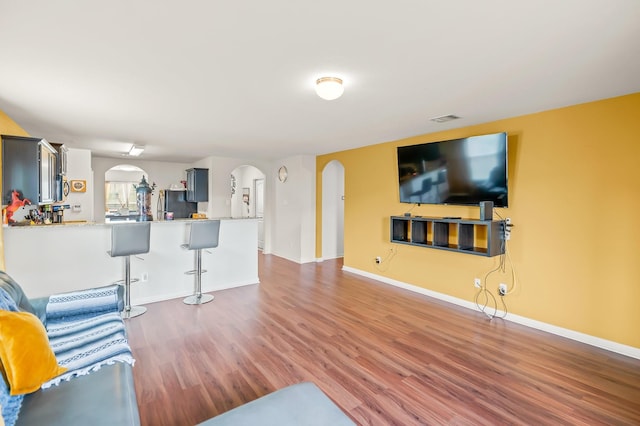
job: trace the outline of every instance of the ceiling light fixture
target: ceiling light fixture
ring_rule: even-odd
[[[140,156],[143,152],[145,148],[143,147],[145,146],[132,145],[128,153],[129,156]]]
[[[448,114],[450,115],[445,115],[437,117],[431,118],[429,120],[437,123],[442,123],[458,119],[462,118],[453,114]]]
[[[343,94],[344,90],[343,83],[342,79],[335,77],[321,77],[316,80],[316,88],[315,88],[317,95],[323,99],[328,100],[333,100],[339,98]]]

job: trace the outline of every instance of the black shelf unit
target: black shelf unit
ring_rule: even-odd
[[[451,219],[430,217],[390,216],[390,242],[471,254],[489,257],[504,254],[504,221],[500,220],[487,221],[474,219]]]

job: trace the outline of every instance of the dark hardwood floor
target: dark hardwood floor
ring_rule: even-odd
[[[301,265],[273,256],[259,254],[261,284],[216,292],[214,302],[200,306],[187,306],[178,299],[148,305],[148,313],[127,322],[130,343],[136,360],[134,376],[142,425],[192,425],[288,385],[303,381],[313,381],[358,424],[390,425],[435,424],[474,425],[523,424],[640,425],[640,361],[498,319],[489,321],[485,315],[341,271],[341,260]]]

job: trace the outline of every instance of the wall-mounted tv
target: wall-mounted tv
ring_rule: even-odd
[[[400,203],[424,204],[478,205],[482,201],[492,201],[495,207],[508,207],[507,164],[507,133],[499,133],[407,146],[397,147],[397,156]]]

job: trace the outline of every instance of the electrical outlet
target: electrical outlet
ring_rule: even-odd
[[[481,283],[481,279],[479,278],[475,278],[474,281],[474,285],[476,288],[480,288],[482,287]]]
[[[510,240],[511,229],[512,225],[511,218],[507,218],[505,219],[504,228],[504,240]]]
[[[382,261],[381,257],[379,256],[378,255],[375,259],[375,263],[378,264],[380,264]]]
[[[506,295],[507,291],[507,285],[503,283],[500,283],[498,289],[498,294],[502,296]]]
[[[148,273],[145,272],[141,274],[141,278],[140,280],[141,282],[145,282],[148,281]]]

